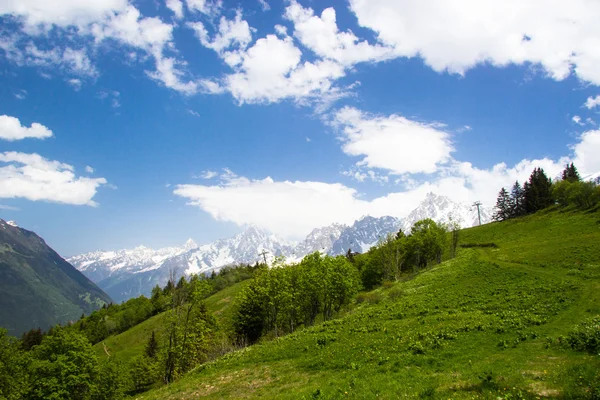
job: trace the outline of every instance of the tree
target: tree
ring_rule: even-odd
[[[521,186],[517,180],[513,186],[511,191],[510,202],[510,208],[509,217],[512,218],[519,217],[525,215],[525,194],[524,190]]]
[[[98,372],[98,362],[90,343],[86,337],[73,330],[64,328],[54,329],[53,334],[45,336],[41,344],[32,350],[32,362],[29,369],[31,378],[30,398],[39,399],[86,399],[90,398],[94,380]]]
[[[510,197],[508,193],[503,186],[498,195],[494,213],[493,217],[492,217],[494,221],[503,221],[510,218],[511,212],[511,204]]]
[[[552,183],[545,173],[543,169],[539,168],[535,168],[530,176],[528,183],[525,187],[525,211],[528,213],[534,213],[547,207],[553,204],[552,191]]]
[[[9,336],[6,329],[0,328],[0,399],[15,400],[26,398],[25,397],[29,387],[28,383],[29,379],[28,366],[30,362],[29,353],[22,350],[22,349],[16,338]]]
[[[581,178],[576,168],[573,163],[565,165],[565,168],[562,173],[562,180],[565,181],[571,182],[576,182],[581,181]]]
[[[132,358],[129,364],[129,370],[133,386],[136,391],[142,391],[148,388],[149,386],[158,381],[160,373],[159,365],[154,360],[150,359],[144,355],[139,355]]]
[[[23,333],[21,340],[21,345],[23,349],[27,351],[31,350],[35,346],[41,344],[44,335],[41,329],[37,328],[38,329],[31,329],[30,331]]]
[[[155,336],[155,333],[156,332],[152,331],[151,335],[146,345],[145,350],[145,354],[148,358],[155,359],[157,355],[159,348],[158,343]]]
[[[99,371],[95,379],[95,383],[91,392],[91,400],[119,400],[125,398],[125,393],[131,383],[128,378],[128,374],[125,365],[119,361],[111,358],[99,364]]]

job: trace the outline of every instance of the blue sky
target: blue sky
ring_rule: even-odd
[[[38,233],[63,256],[100,249],[121,249],[142,244],[152,247],[182,244],[189,236],[201,244],[236,233],[250,223],[289,239],[300,239],[313,228],[336,222],[350,223],[363,214],[405,216],[431,191],[465,202],[480,200],[491,206],[500,187],[525,179],[536,165],[555,176],[567,161],[574,161],[584,175],[600,171],[600,87],[600,28],[591,16],[600,14],[600,4],[590,1],[550,2],[540,11],[536,1],[418,2],[387,0],[313,1],[99,0],[92,2],[77,0],[1,0],[0,5],[0,215]]]

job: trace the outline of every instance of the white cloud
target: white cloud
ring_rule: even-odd
[[[575,116],[572,117],[572,121],[576,124],[582,126],[586,125],[580,121],[582,120],[580,116],[575,115]]]
[[[166,0],[166,6],[174,13],[176,18],[179,19],[183,18],[184,14],[183,8],[183,4],[181,0]]]
[[[461,74],[482,63],[489,63],[496,66],[531,63],[541,65],[548,75],[557,80],[562,80],[574,72],[580,79],[600,85],[600,70],[596,67],[600,62],[600,27],[595,16],[600,15],[600,2],[587,0],[550,0],[542,2],[534,0],[471,0],[456,2],[441,0],[350,0],[350,8],[355,14],[360,25],[374,30],[382,44],[394,47],[396,56],[407,57],[420,57],[436,71],[448,71]]]
[[[215,171],[209,170],[205,171],[203,171],[197,178],[208,180],[212,179],[220,175],[219,174],[219,173]]]
[[[306,141],[310,143],[311,142],[311,138],[307,137],[306,138],[305,137]]]
[[[271,9],[271,8],[267,1],[265,0],[258,0],[259,3],[263,11],[267,11]]]
[[[5,205],[0,204],[0,210],[15,211],[20,211],[20,209],[16,207]]]
[[[30,154],[15,152],[0,153],[0,162],[8,164],[0,168],[0,198],[24,198],[34,201],[47,201],[67,204],[97,206],[93,199],[99,187],[107,183],[106,178],[75,177],[74,168],[70,165],[46,159],[37,154]]]
[[[83,84],[81,80],[77,78],[74,78],[67,80],[67,82],[75,91],[80,91]]]
[[[246,21],[242,19],[241,11],[237,10],[235,19],[229,20],[223,16],[220,20],[217,32],[211,40],[209,33],[201,22],[188,23],[188,26],[194,30],[196,35],[204,47],[210,48],[223,56],[226,62],[234,67],[238,62],[229,61],[235,57],[238,61],[240,56],[233,53],[229,53],[223,54],[225,50],[233,47],[241,49],[246,49],[252,39],[250,27]]]
[[[93,174],[95,171],[96,170],[92,167],[88,165],[88,166],[85,167],[85,169],[86,173],[91,174]]]
[[[373,170],[365,170],[356,166],[341,172],[342,175],[352,178],[359,182],[366,182],[364,181],[369,180],[383,185],[389,182],[389,177],[385,175],[379,174]]]
[[[584,105],[586,108],[591,109],[596,108],[594,107],[600,106],[600,95],[598,95],[594,97],[589,97]]]
[[[68,46],[56,46],[45,49],[41,49],[37,45],[30,41],[23,44],[22,38],[15,36],[0,39],[0,48],[4,50],[7,59],[12,62],[20,66],[27,66],[40,67],[48,69],[59,69],[68,74],[91,78],[96,77],[98,72],[89,57],[85,48],[74,49]]]
[[[5,115],[0,115],[0,139],[11,141],[19,140],[27,138],[32,138],[43,139],[54,136],[53,135],[52,131],[43,125],[33,122],[30,127],[22,126],[18,118]]]
[[[281,39],[274,35],[269,35],[256,41],[254,45],[240,55],[241,59],[235,73],[225,76],[225,86],[239,103],[269,103],[291,98],[299,101],[306,98],[319,96],[332,91],[332,81],[345,75],[343,67],[336,63],[328,60],[319,60],[314,63],[301,61],[302,53],[293,43],[292,38],[286,37]]]
[[[333,60],[345,66],[351,66],[357,63],[367,61],[380,61],[392,57],[392,48],[379,45],[371,45],[366,41],[360,41],[352,31],[340,32],[337,27],[335,10],[331,7],[324,10],[320,17],[315,15],[313,9],[302,7],[296,0],[292,0],[285,13],[285,17],[294,23],[294,35],[301,43],[320,57]]]
[[[387,170],[394,174],[413,173],[432,173],[437,171],[440,165],[449,161],[453,147],[448,133],[442,130],[440,124],[430,124],[413,121],[399,115],[383,116],[368,115],[354,108],[346,107],[336,112],[332,123],[339,128],[343,151],[348,155],[365,157],[356,165]]]
[[[207,0],[186,0],[186,3],[189,10],[195,11],[211,16],[218,14],[222,7],[222,0],[213,0],[215,1]]]
[[[187,109],[187,112],[191,115],[195,117],[200,117],[200,114],[197,112],[191,109]]]
[[[74,26],[78,26],[82,27],[91,23],[110,16],[113,13],[124,9],[128,5],[128,0],[96,0],[92,1],[72,0],[49,1],[45,0],[5,0],[0,3],[0,14],[11,14],[22,18],[26,26],[30,31],[39,29],[41,25],[45,26],[54,25],[61,27]]]
[[[27,96],[27,91],[23,89],[22,89],[15,93],[14,94],[14,95],[17,99],[22,100],[24,100]]]
[[[583,133],[579,138],[579,142],[572,147],[574,154],[574,163],[582,175],[588,175],[600,172],[600,130],[592,130]]]

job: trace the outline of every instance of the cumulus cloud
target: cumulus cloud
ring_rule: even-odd
[[[16,32],[11,36],[0,39],[0,45],[9,60],[20,65],[44,67],[58,67],[68,73],[81,76],[94,77],[99,73],[88,55],[90,51],[103,41],[111,40],[134,49],[135,58],[143,62],[149,58],[155,62],[155,69],[147,72],[148,76],[169,88],[187,94],[197,93],[198,84],[186,78],[185,62],[169,55],[174,49],[173,26],[164,22],[159,17],[144,17],[138,9],[125,0],[103,0],[84,2],[77,0],[64,0],[57,3],[40,0],[9,0],[0,5],[0,15],[11,14],[19,18],[22,25],[22,32]],[[55,41],[48,33],[53,26],[63,30],[65,40]],[[41,50],[33,41],[44,40],[46,47]],[[73,49],[68,42],[83,43],[83,47]],[[141,52],[141,58],[135,52]]]
[[[594,97],[588,97],[584,106],[590,110],[598,106],[600,106],[600,95],[598,95]]]
[[[441,0],[350,0],[350,8],[356,16],[360,25],[374,31],[381,43],[394,48],[395,55],[403,57],[421,57],[425,63],[435,70],[462,74],[479,64],[488,63],[497,66],[531,63],[540,65],[550,77],[560,81],[574,72],[580,79],[600,85],[600,70],[596,67],[600,62],[600,26],[594,17],[600,14],[600,2],[585,0],[575,0],[567,2],[560,0],[540,2],[533,0],[509,0],[503,1],[487,0],[452,2]]]
[[[61,27],[74,26],[83,27],[91,23],[110,16],[113,13],[124,9],[128,4],[127,0],[96,0],[92,1],[70,0],[64,0],[51,2],[46,0],[7,0],[0,3],[0,14],[11,14],[22,18],[26,26],[30,31],[34,31],[44,27],[48,28],[54,25]]]
[[[171,10],[175,15],[176,18],[179,19],[183,18],[184,14],[183,8],[183,4],[181,0],[167,0],[166,3],[167,8]]]
[[[579,142],[572,147],[574,155],[574,162],[583,176],[600,172],[600,147],[600,130],[591,130],[583,133],[579,138]]]
[[[0,163],[6,164],[0,167],[0,198],[23,198],[35,201],[46,201],[67,204],[97,206],[97,204],[93,199],[99,187],[108,183],[105,178],[77,177],[74,172],[74,168],[70,165],[46,159],[37,154],[31,154],[16,152],[5,152],[0,154]]]
[[[234,47],[240,49],[245,49],[252,39],[250,27],[246,20],[242,19],[241,11],[238,10],[234,19],[229,21],[226,17],[221,17],[217,31],[213,38],[210,38],[208,32],[203,23],[199,22],[188,23],[188,26],[193,29],[196,35],[204,47],[209,48],[224,56],[226,62],[236,54],[223,54],[225,50]],[[229,60],[234,65],[238,64]]]
[[[351,107],[346,107],[334,113],[333,124],[339,128],[343,151],[348,155],[364,157],[356,165],[387,170],[394,174],[413,173],[434,173],[443,164],[450,160],[450,155],[453,149],[449,133],[445,132],[440,124],[417,122],[398,115],[384,116],[370,115]]]
[[[259,3],[263,11],[267,11],[271,9],[271,8],[267,1],[265,0],[258,0]]]
[[[220,11],[222,7],[222,0],[186,0],[187,6],[189,10],[212,16],[216,15]]]
[[[32,123],[30,127],[22,125],[18,118],[5,115],[0,115],[0,139],[11,141],[19,140],[27,138],[32,138],[43,139],[54,136],[53,135],[52,131],[47,127],[36,122]]]
[[[367,61],[380,61],[393,57],[392,48],[379,45],[371,45],[366,41],[361,41],[352,31],[340,32],[336,22],[336,13],[333,7],[326,8],[320,16],[314,15],[313,9],[303,7],[296,0],[292,0],[285,12],[285,17],[294,23],[294,36],[306,47],[322,58],[334,60],[345,66],[351,66],[357,63]]]
[[[88,165],[88,166],[85,167],[85,169],[86,173],[91,174],[93,174],[95,171],[96,170],[92,167]]]

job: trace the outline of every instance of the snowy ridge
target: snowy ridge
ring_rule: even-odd
[[[217,271],[225,266],[237,264],[252,264],[263,261],[263,250],[268,264],[277,256],[285,256],[289,262],[298,262],[306,255],[318,251],[324,254],[337,255],[344,254],[350,249],[355,252],[366,252],[389,233],[396,233],[401,229],[408,233],[415,222],[425,218],[431,218],[439,222],[457,221],[462,227],[469,227],[478,224],[477,209],[467,204],[459,204],[445,197],[429,193],[421,204],[403,220],[390,216],[378,217],[366,216],[354,222],[352,226],[337,224],[314,229],[303,241],[294,245],[267,233],[254,226],[249,226],[241,233],[233,237],[198,246],[190,239],[182,247],[171,247],[155,250],[142,246],[133,249],[114,251],[99,251],[72,257],[67,260],[103,289],[116,301],[120,301],[143,294],[148,296],[155,285],[164,286],[173,272],[179,276]],[[481,207],[482,224],[490,221],[491,210]]]
[[[426,218],[430,218],[437,222],[445,223],[454,222],[458,223],[461,228],[465,228],[475,226],[479,224],[477,207],[469,204],[457,203],[444,196],[440,196],[433,193],[428,193],[424,201],[403,220],[402,225],[402,229],[404,233],[408,234],[415,223]],[[481,223],[484,224],[490,222],[493,213],[491,209],[480,205]]]

